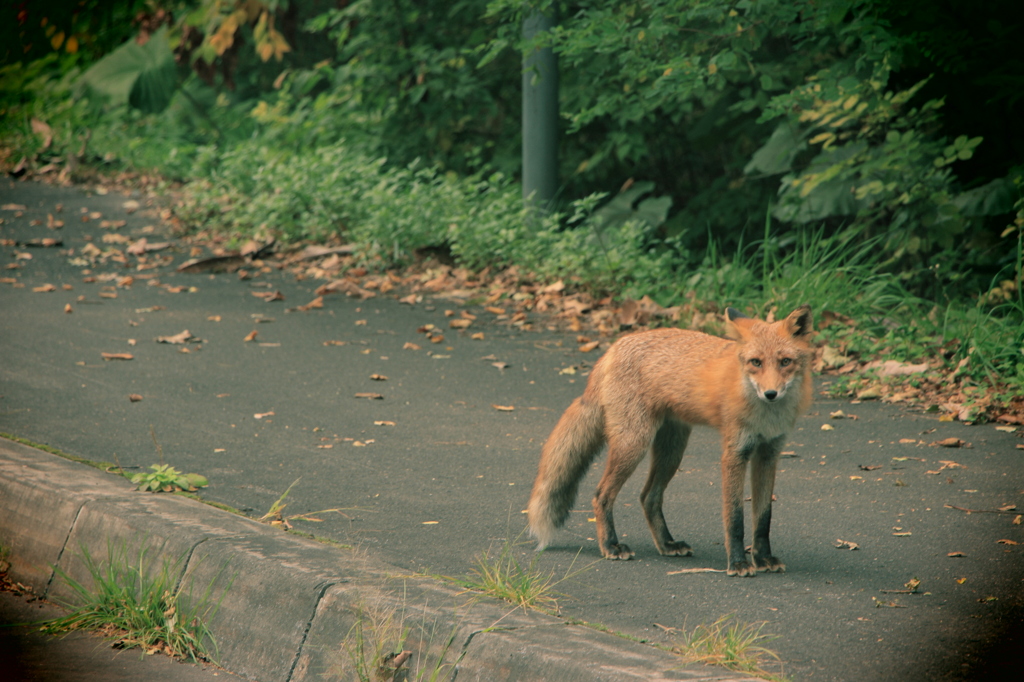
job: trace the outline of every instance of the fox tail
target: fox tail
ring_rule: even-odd
[[[579,484],[604,442],[604,417],[602,407],[595,402],[587,402],[584,396],[575,400],[563,414],[543,448],[539,469],[528,506],[529,533],[538,540],[538,550],[544,549],[551,541],[557,528],[564,524],[575,501]]]

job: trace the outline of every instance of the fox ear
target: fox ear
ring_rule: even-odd
[[[743,340],[747,337],[749,325],[754,320],[744,315],[734,308],[728,307],[725,312],[725,319],[727,336],[735,340]]]
[[[785,328],[789,334],[795,337],[807,335],[811,332],[813,323],[810,306],[805,304],[799,307],[789,314],[783,322]]]

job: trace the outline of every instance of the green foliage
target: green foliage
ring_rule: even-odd
[[[71,588],[75,595],[72,602],[64,605],[71,611],[68,615],[46,622],[43,627],[44,632],[57,633],[81,629],[100,630],[117,639],[122,648],[141,648],[145,654],[163,650],[173,656],[194,661],[213,661],[216,644],[206,622],[215,615],[221,601],[212,601],[212,584],[201,593],[193,593],[191,581],[186,580],[175,586],[183,558],[174,563],[166,559],[155,571],[146,549],[139,550],[137,558],[130,558],[126,545],[109,544],[107,562],[100,565],[83,546],[80,555],[94,583],[90,586],[82,585],[59,567],[54,568],[57,579]]]
[[[151,473],[139,473],[132,476],[131,481],[140,491],[157,492],[174,492],[179,490],[193,492],[208,485],[207,479],[201,475],[193,473],[183,474],[169,465],[151,465]]]
[[[177,70],[168,39],[168,30],[164,27],[153,34],[144,45],[140,45],[134,40],[130,40],[97,62],[83,74],[77,84],[79,97],[84,95],[122,105],[127,104],[145,113],[156,113],[164,110],[169,104],[178,80]]]

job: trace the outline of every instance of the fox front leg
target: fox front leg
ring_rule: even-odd
[[[772,514],[772,502],[778,454],[786,437],[782,436],[771,441],[760,444],[751,461],[751,486],[754,532],[754,536],[751,557],[757,571],[785,572],[785,565],[772,554],[769,536]]]
[[[744,544],[743,495],[746,468],[752,451],[750,447],[741,449],[727,446],[721,461],[722,478],[723,520],[727,558],[727,576],[753,577],[757,574],[753,561],[748,561]]]

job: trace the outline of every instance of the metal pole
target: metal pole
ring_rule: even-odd
[[[522,77],[523,93],[522,127],[523,197],[526,205],[542,209],[550,209],[558,188],[558,70],[557,57],[550,47],[524,52]],[[555,24],[554,7],[547,16],[537,11],[523,20],[523,38],[528,41],[541,32],[551,29]]]

